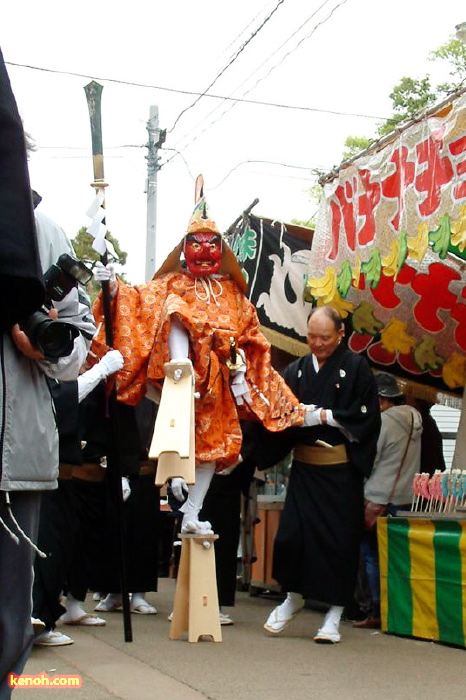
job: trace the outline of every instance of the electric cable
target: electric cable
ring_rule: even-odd
[[[237,59],[242,52],[247,46],[258,34],[265,25],[272,17],[278,9],[280,5],[284,3],[285,0],[278,0],[278,2],[269,14],[263,21],[261,24],[240,47],[224,68],[220,71],[214,79],[202,93],[187,107],[181,111],[175,120],[171,128],[167,130],[168,134],[172,132],[183,115],[192,108],[205,96],[207,92],[219,79],[226,71]]]
[[[347,2],[347,0],[341,0],[322,21],[318,22],[313,28],[310,33],[301,39],[296,46],[285,55],[280,62],[271,67],[266,75],[258,79],[254,85],[244,92],[241,98],[234,99],[233,104],[226,108],[217,118],[213,120],[198,134],[183,146],[179,146],[178,150],[185,150],[191,146],[194,142],[216,123],[219,121],[237,104],[244,101],[244,96],[256,88],[259,83],[270,75],[273,70],[283,63],[286,58],[296,51],[299,46],[306,40],[312,36],[317,29],[329,20],[337,9]],[[270,56],[266,59],[252,75],[262,68],[293,36],[315,16],[315,14],[327,4],[330,0],[325,0],[309,18]],[[181,141],[194,131],[201,124],[197,124],[185,137],[182,137]],[[213,113],[220,107],[218,106],[207,115],[208,116]],[[249,76],[239,87],[245,83],[251,76]],[[165,165],[169,163],[171,159],[169,159],[163,164]]]

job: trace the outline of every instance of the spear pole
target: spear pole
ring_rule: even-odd
[[[122,598],[124,629],[124,638],[127,643],[132,641],[131,615],[127,582],[127,577],[124,512],[124,505],[122,489],[122,474],[121,459],[116,392],[114,385],[108,398],[110,429],[111,438],[107,458],[107,470],[110,489],[116,506],[116,514],[121,592]],[[92,143],[94,182],[90,184],[96,191],[101,190],[104,196],[107,185],[104,176],[104,170],[101,117],[101,94],[104,87],[95,81],[92,81],[84,87],[88,105],[90,120]],[[106,343],[109,347],[113,347],[113,334],[111,308],[110,281],[103,281],[102,286],[102,292]],[[107,250],[101,256],[101,261],[105,266],[108,261]],[[103,201],[102,208],[106,207]]]

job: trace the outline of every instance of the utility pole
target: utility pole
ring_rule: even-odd
[[[157,173],[160,168],[158,163],[159,161],[158,150],[165,141],[166,135],[166,130],[161,130],[158,125],[158,106],[152,105],[150,108],[150,117],[147,123],[148,138],[147,149],[148,175],[146,183],[147,205],[146,251],[145,266],[145,281],[151,280],[156,270],[156,226],[157,204]]]

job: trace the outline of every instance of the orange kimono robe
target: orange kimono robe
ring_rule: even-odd
[[[270,344],[262,333],[255,308],[239,289],[235,281],[227,276],[210,277],[210,284],[202,284],[202,278],[195,278],[185,272],[170,272],[143,285],[131,287],[119,281],[117,294],[112,303],[114,346],[124,357],[124,367],[116,375],[117,400],[136,405],[145,394],[147,382],[161,387],[165,375],[164,364],[169,361],[168,339],[172,315],[178,318],[189,334],[190,353],[195,375],[195,390],[200,396],[195,402],[195,431],[196,461],[201,462],[215,461],[219,470],[236,463],[240,452],[242,441],[240,419],[260,420],[268,430],[275,431],[303,424],[304,410],[281,376],[271,365]],[[246,378],[250,388],[251,405],[237,406],[230,388],[230,371],[225,363],[229,358],[231,336],[236,340],[236,348],[244,351],[247,365]],[[94,341],[94,353],[101,355],[105,341],[102,327]],[[96,324],[103,320],[102,302],[99,296],[94,307]]]

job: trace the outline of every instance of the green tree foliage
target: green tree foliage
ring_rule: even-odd
[[[350,159],[355,156],[359,153],[364,150],[370,145],[372,141],[364,137],[348,136],[344,144],[346,149],[343,153],[343,159],[345,160]]]
[[[392,101],[393,115],[377,127],[377,138],[388,134],[400,124],[418,115],[428,108],[434,105],[463,85],[466,79],[466,45],[461,41],[453,38],[429,54],[429,61],[446,61],[450,68],[449,74],[452,78],[452,82],[447,82],[433,86],[429,74],[420,79],[409,77],[403,77],[395,87],[390,95]],[[349,136],[345,142],[346,149],[343,154],[343,158],[353,157],[366,148],[372,141],[366,138]]]
[[[74,249],[77,257],[79,259],[91,269],[93,269],[96,262],[100,260],[100,254],[92,248],[93,238],[87,231],[86,227],[82,227],[78,232],[75,238],[71,240]],[[118,240],[110,233],[110,232],[106,232],[106,238],[111,244],[108,248],[108,261],[116,263],[122,266],[126,264],[127,256],[127,252],[121,250]],[[87,290],[93,302],[100,291],[100,285],[92,279],[87,286]],[[118,277],[126,282],[125,273],[118,273]]]
[[[403,77],[398,85],[397,84],[390,95],[394,112],[393,116],[387,120],[378,127],[378,131],[379,135],[384,135],[390,133],[399,124],[411,118],[436,103],[439,99],[439,94],[438,89],[432,88],[429,75],[420,80],[407,77]]]
[[[449,75],[454,79],[451,83],[443,83],[438,86],[438,90],[445,94],[452,92],[463,86],[466,79],[466,44],[457,39],[451,39],[448,43],[443,45],[431,53],[430,60],[436,60],[438,59],[447,61],[450,67]]]

